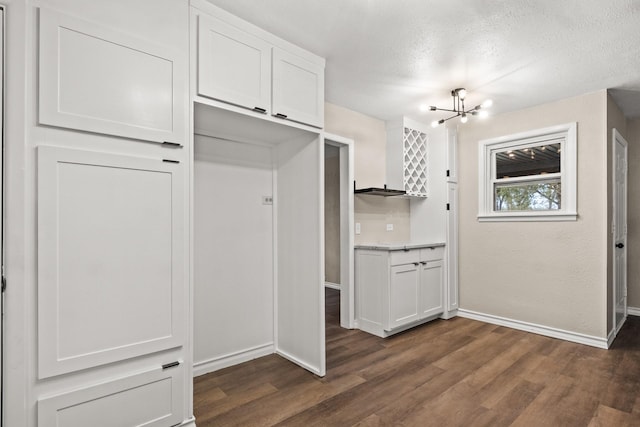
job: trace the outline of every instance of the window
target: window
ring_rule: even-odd
[[[483,221],[575,220],[577,216],[576,207],[576,167],[577,123],[570,123],[563,125],[480,141],[479,189],[480,193],[478,219]]]

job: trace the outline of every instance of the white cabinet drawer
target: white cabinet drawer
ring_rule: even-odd
[[[420,261],[427,261],[442,260],[444,257],[444,247],[432,247],[430,248],[426,248],[420,249]]]
[[[420,249],[414,249],[412,250],[402,250],[394,251],[390,252],[390,265],[393,266],[414,263],[418,263],[420,260]]]
[[[76,427],[147,426],[169,426],[178,424],[184,420],[184,366],[181,364],[165,370],[159,366],[153,370],[105,382],[38,399],[38,426],[43,427]]]

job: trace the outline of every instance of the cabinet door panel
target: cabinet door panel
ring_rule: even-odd
[[[421,265],[420,279],[421,301],[420,309],[422,318],[442,313],[443,309],[443,262],[441,261],[430,261]]]
[[[46,9],[40,9],[39,101],[39,122],[44,124],[113,135],[160,142],[166,141],[181,142],[184,138],[185,122],[183,88],[179,85],[185,81],[183,66],[175,53],[123,33]]]
[[[419,268],[411,263],[410,265],[395,266],[391,267],[391,272],[389,290],[389,321],[387,330],[400,326],[420,318],[419,307]]]
[[[263,109],[265,113],[269,113],[270,90],[271,86],[270,53],[270,45],[264,41],[216,19],[199,15],[198,20],[198,94],[207,97],[252,109],[256,107]]]
[[[277,48],[273,48],[273,87],[272,114],[286,116],[287,119],[322,128],[324,121],[324,67],[304,60],[294,55]]]
[[[156,160],[47,146],[39,146],[38,151],[38,343],[39,377],[43,378],[116,361],[182,345],[184,332],[184,219],[183,174],[181,165]]]
[[[166,426],[179,424],[184,419],[182,398],[184,379],[184,370],[182,366],[163,371],[160,367],[154,370],[92,386],[85,387],[38,400],[38,425],[42,427],[85,427],[134,426]]]

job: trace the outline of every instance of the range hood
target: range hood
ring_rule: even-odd
[[[385,197],[406,195],[406,190],[400,190],[388,189],[385,183],[384,188],[375,187],[371,187],[367,188],[357,189],[355,181],[354,182],[354,194],[363,194],[375,196],[381,196]]]

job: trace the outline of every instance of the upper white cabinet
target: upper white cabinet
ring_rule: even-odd
[[[263,40],[240,30],[217,19],[201,14],[198,18],[198,72],[197,87],[198,95],[226,102],[265,113],[270,113],[271,61],[271,46]]]
[[[263,114],[272,120],[281,119],[322,128],[324,124],[324,76],[325,60],[256,27],[204,1],[192,1],[193,9],[192,18],[197,46],[195,67],[197,71],[195,90],[195,95],[221,102],[215,105],[225,108],[224,103],[254,111],[248,114]]]
[[[185,115],[182,87],[186,78],[184,63],[180,62],[180,55],[169,48],[158,46],[144,39],[55,11],[42,8],[40,12],[39,51],[39,123],[66,128],[157,142],[183,142],[185,129]]]
[[[324,66],[312,63],[281,49],[273,48],[273,69],[272,112],[275,116],[323,128],[324,116]]]
[[[401,189],[406,191],[407,195],[421,197],[428,197],[428,131],[424,124],[404,118],[402,120],[387,122],[387,150],[386,183],[388,187],[395,189]]]

